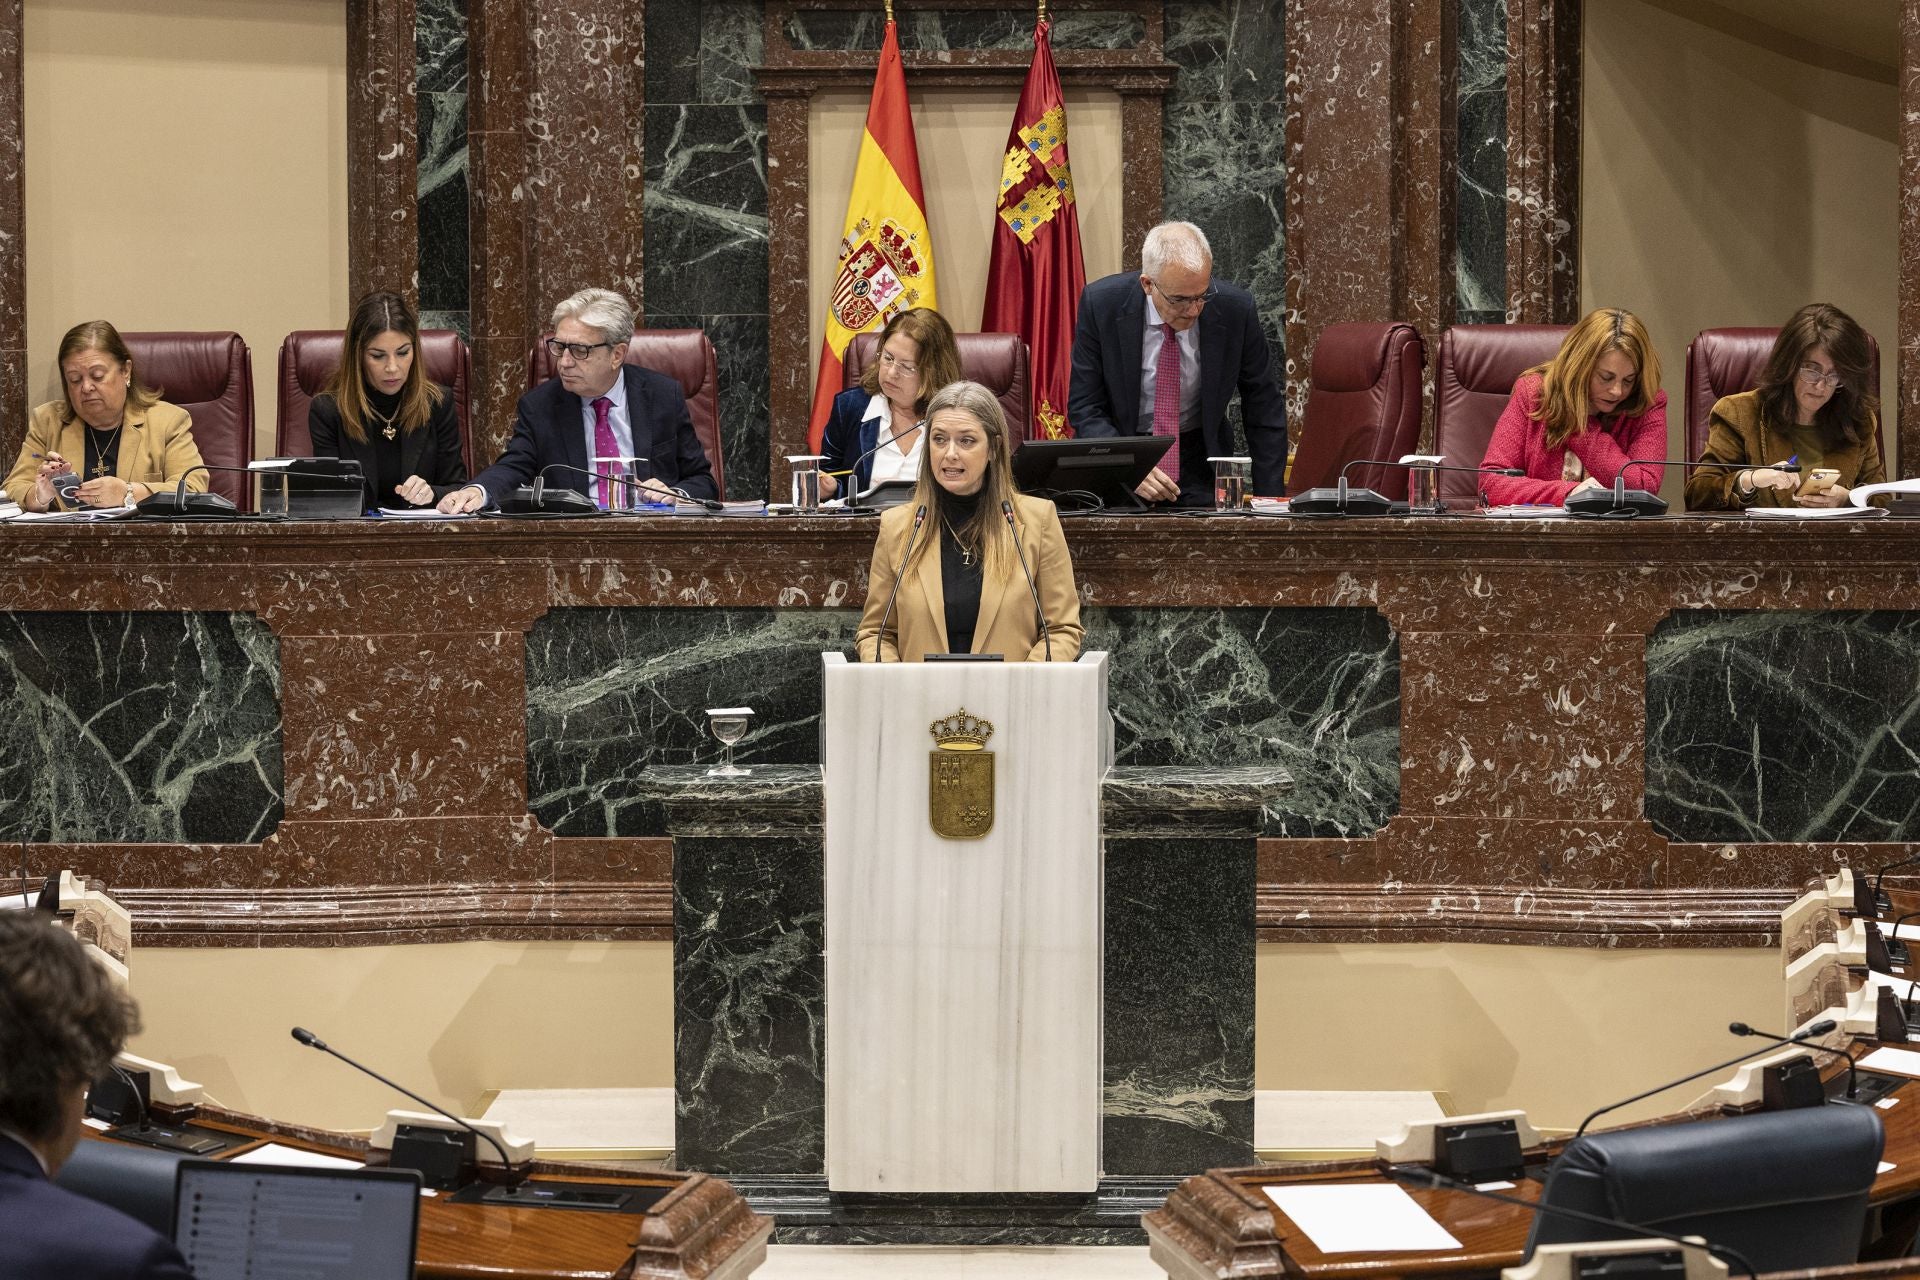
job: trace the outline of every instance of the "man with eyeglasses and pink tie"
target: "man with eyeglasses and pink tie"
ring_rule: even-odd
[[[1252,295],[1240,287],[1212,279],[1212,252],[1203,231],[1189,222],[1166,222],[1152,228],[1143,241],[1140,271],[1112,275],[1087,285],[1081,296],[1072,359],[1068,420],[1076,436],[1168,435],[1177,441],[1135,492],[1147,502],[1209,507],[1214,502],[1211,457],[1239,455],[1225,410],[1237,388],[1256,495],[1283,495],[1288,442],[1284,400]]]
[[[521,397],[512,434],[498,462],[437,503],[440,510],[454,515],[479,510],[545,471],[548,484],[585,493],[603,507],[621,505],[621,477],[596,475],[594,459],[631,458],[642,459],[628,478],[666,502],[680,495],[700,500],[717,497],[709,460],[695,433],[683,392],[675,379],[624,362],[633,329],[633,310],[625,298],[610,290],[589,287],[560,302],[551,315],[553,334],[546,344],[557,375]]]

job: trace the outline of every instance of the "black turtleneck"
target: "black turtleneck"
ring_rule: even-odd
[[[979,510],[985,484],[971,495],[954,495],[941,488],[938,493],[937,504],[941,518],[940,541],[944,604],[950,653],[970,653],[972,649],[982,591],[984,549],[977,535],[973,547],[970,565],[958,535],[966,535]]]
[[[368,409],[362,424],[371,444],[374,463],[373,475],[366,477],[370,492],[369,508],[410,506],[394,491],[406,477],[403,469],[402,446],[403,434],[399,420],[400,394],[386,394],[370,386],[364,386]],[[390,419],[394,434],[390,441],[386,434]]]

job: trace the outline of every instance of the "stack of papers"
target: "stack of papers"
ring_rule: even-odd
[[[19,511],[11,518],[18,522],[47,522],[51,523],[74,522],[88,522],[126,518],[136,513],[137,508],[131,505],[105,508],[85,508],[69,511],[30,512]]]

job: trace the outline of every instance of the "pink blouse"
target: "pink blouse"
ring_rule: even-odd
[[[1667,454],[1666,392],[1656,392],[1650,407],[1638,416],[1619,416],[1610,424],[1603,424],[1597,414],[1589,418],[1586,428],[1555,449],[1546,445],[1544,424],[1532,418],[1542,398],[1543,378],[1535,373],[1519,379],[1490,439],[1482,466],[1524,468],[1525,477],[1480,476],[1480,488],[1490,505],[1560,504],[1577,485],[1563,478],[1566,452],[1571,451],[1592,478],[1610,487],[1625,466],[1628,486],[1658,492],[1661,482],[1661,468],[1632,466],[1635,459],[1661,459]]]

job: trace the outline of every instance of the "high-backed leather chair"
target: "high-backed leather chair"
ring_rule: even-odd
[[[1856,1263],[1859,1258],[1869,1199],[1885,1140],[1879,1113],[1870,1107],[1829,1105],[1620,1130],[1587,1136],[1570,1143],[1551,1166],[1540,1203],[1683,1235],[1697,1235],[1741,1253],[1760,1273]],[[1544,1212],[1535,1215],[1527,1247],[1529,1259],[1538,1244],[1633,1238],[1634,1234]]]
[[[1686,458],[1696,461],[1703,455],[1709,434],[1712,405],[1720,398],[1754,389],[1779,332],[1778,328],[1738,327],[1702,330],[1688,346],[1686,356]],[[1867,338],[1872,364],[1871,385],[1878,391],[1880,371],[1878,343],[1870,333]]]
[[[186,410],[192,418],[192,434],[203,461],[211,466],[244,468],[252,462],[254,415],[251,350],[237,332],[127,332],[121,335],[134,359],[135,376],[143,385],[160,388],[164,400]],[[243,511],[251,508],[250,477],[230,471],[209,471],[209,488],[233,501]]]
[[[1010,448],[1028,438],[1033,410],[1033,392],[1028,345],[1017,333],[970,332],[955,334],[963,379],[983,384],[996,395],[1007,418]],[[843,390],[858,385],[877,356],[879,334],[870,332],[853,336],[844,361]]]
[[[283,457],[310,456],[312,447],[308,418],[311,403],[323,390],[339,365],[345,343],[344,331],[295,331],[287,336],[279,351],[276,440],[276,452]],[[470,424],[471,355],[466,343],[452,330],[422,330],[419,352],[427,379],[451,389],[459,422],[463,458],[469,477],[475,473]]]
[[[1553,357],[1569,329],[1567,325],[1451,325],[1441,337],[1435,369],[1435,450],[1451,465],[1472,467],[1481,464],[1495,425],[1521,372]],[[1440,493],[1448,503],[1478,505],[1481,478],[1470,472],[1440,472]]]
[[[649,369],[678,381],[686,398],[693,427],[708,457],[718,498],[725,500],[724,474],[717,388],[717,362],[713,346],[701,329],[643,329],[633,332],[624,363]],[[544,332],[529,354],[527,386],[529,390],[554,376],[554,365],[545,344],[552,335]]]
[[[174,1222],[174,1205],[177,1165],[187,1157],[180,1153],[94,1139],[83,1137],[54,1179],[57,1186],[117,1209],[171,1239]]]
[[[1395,459],[1416,448],[1421,424],[1424,343],[1412,325],[1397,323],[1336,323],[1323,330],[1314,348],[1309,375],[1309,393],[1297,450],[1288,475],[1288,493],[1295,494],[1314,487],[1335,485],[1342,468],[1355,459]],[[1349,474],[1350,484],[1372,488],[1395,501],[1407,498],[1408,474],[1402,469],[1362,467]]]

